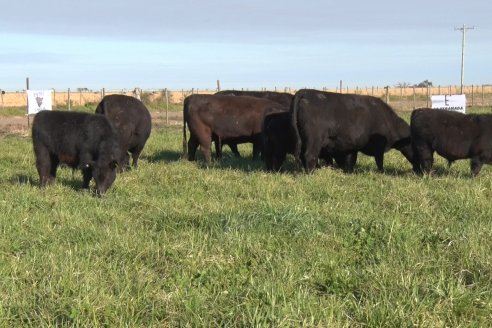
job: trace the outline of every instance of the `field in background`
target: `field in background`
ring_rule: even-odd
[[[468,161],[458,161],[449,168],[443,159],[437,157],[435,175],[428,177],[416,177],[401,154],[391,150],[385,157],[386,173],[377,173],[373,158],[360,155],[355,174],[346,174],[337,169],[322,168],[309,175],[295,172],[292,156],[286,164],[287,173],[271,174],[262,171],[262,163],[251,160],[251,146],[240,146],[244,159],[236,159],[226,150],[224,160],[206,168],[201,158],[196,163],[180,160],[182,131],[179,126],[154,129],[138,169],[121,174],[104,198],[99,199],[80,189],[81,173],[61,168],[55,185],[39,190],[30,137],[0,136],[0,230],[0,326],[11,327],[19,326],[200,327],[232,326],[253,327],[486,327],[492,322],[492,167],[485,165],[478,177],[470,178]],[[409,112],[401,115],[408,120]]]
[[[421,107],[430,107],[430,96],[442,94],[459,94],[461,89],[457,86],[439,86],[428,88],[416,88],[410,87],[404,88],[388,87],[342,88],[342,93],[351,93],[376,96],[381,98],[387,102],[394,108],[401,111],[410,110]],[[211,94],[215,92],[214,90],[201,90],[197,89],[187,90],[163,90],[143,90],[140,95],[145,104],[152,110],[157,110],[161,111],[169,109],[170,111],[177,110],[185,97],[191,94]],[[54,90],[52,102],[55,108],[68,108],[68,104],[73,107],[95,106],[102,99],[103,95],[114,94],[138,95],[133,91],[111,91],[107,90],[91,91],[80,91]],[[464,86],[464,92],[467,98],[467,106],[492,106],[492,85]],[[25,92],[20,91],[18,92],[9,92],[2,96],[0,107],[0,113],[3,108],[18,107],[25,107],[27,102]],[[293,94],[296,90],[289,88],[281,88],[274,91],[288,92]],[[339,92],[339,88],[321,88],[325,91]]]

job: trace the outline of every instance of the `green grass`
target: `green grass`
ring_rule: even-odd
[[[261,162],[252,162],[250,146],[239,147],[244,159],[235,159],[227,150],[223,160],[206,169],[201,158],[195,163],[180,160],[182,130],[179,126],[153,130],[143,155],[139,169],[121,174],[101,200],[81,190],[81,174],[62,167],[55,185],[39,190],[30,139],[16,136],[1,137],[0,182],[0,326],[82,326],[134,327],[165,326],[211,327],[216,326],[269,327],[362,327],[366,326],[403,327],[486,327],[492,322],[492,167],[486,165],[477,178],[470,178],[468,161],[457,161],[449,170],[444,159],[436,158],[435,176],[416,177],[401,154],[391,150],[385,157],[386,173],[378,173],[373,159],[360,155],[355,174],[346,174],[336,169],[322,168],[309,175],[293,172],[293,159],[289,156],[286,174],[265,174]]]

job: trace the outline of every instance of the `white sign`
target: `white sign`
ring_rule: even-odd
[[[28,104],[28,114],[35,114],[42,110],[52,110],[52,90],[27,90]]]
[[[466,98],[464,94],[462,95],[437,95],[431,96],[432,106],[433,109],[440,109],[459,112],[464,113],[466,112]]]

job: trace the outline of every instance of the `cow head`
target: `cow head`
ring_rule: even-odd
[[[116,178],[117,161],[113,159],[109,160],[105,160],[99,161],[93,164],[92,169],[92,174],[96,184],[96,194],[100,196],[105,193],[114,182]]]

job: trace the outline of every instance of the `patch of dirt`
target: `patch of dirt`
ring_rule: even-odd
[[[11,135],[13,134],[26,136],[29,135],[28,120],[27,116],[0,116],[0,136]],[[153,128],[159,128],[167,126],[178,125],[182,125],[182,112],[169,112],[166,119],[166,112],[151,112],[152,122]],[[34,118],[32,115],[29,119],[29,126],[31,126]]]

